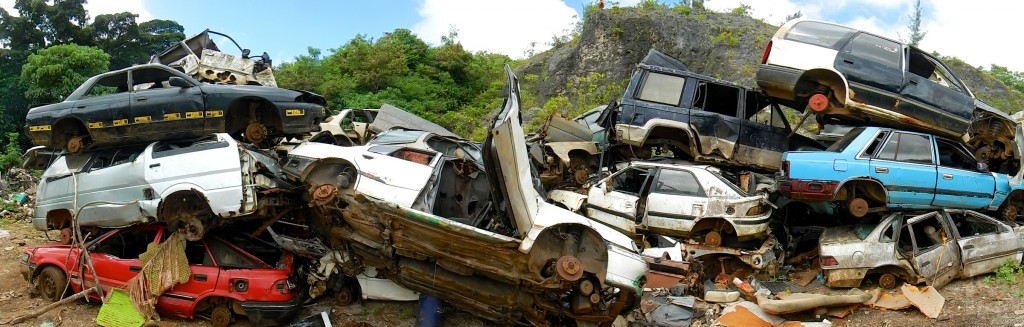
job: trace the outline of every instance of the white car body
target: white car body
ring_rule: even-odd
[[[364,144],[372,138],[373,134],[371,125],[377,113],[377,109],[343,109],[338,114],[331,116],[324,120],[320,125],[322,131],[328,131],[337,138],[340,145],[360,145]]]
[[[158,221],[158,209],[162,200],[177,192],[198,192],[208,200],[209,207],[215,216],[226,217],[243,216],[254,212],[259,207],[258,188],[273,188],[277,184],[269,178],[255,173],[259,164],[279,173],[272,159],[262,154],[242,147],[228,134],[217,134],[180,148],[177,141],[155,142],[143,148],[117,148],[100,150],[78,155],[63,154],[43,173],[38,189],[33,225],[38,230],[67,227],[71,217],[77,213],[79,225],[115,228],[133,224]]]

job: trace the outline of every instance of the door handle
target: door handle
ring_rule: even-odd
[[[914,85],[918,85],[918,82],[914,80],[908,80],[908,84]]]
[[[954,179],[952,174],[945,173],[942,175],[943,179],[950,180]]]
[[[143,269],[142,268],[141,266],[130,266],[129,269],[129,271],[134,272],[139,272]]]
[[[375,159],[375,157],[364,154],[363,153],[362,157],[369,160]]]
[[[160,167],[161,165],[160,163],[157,163],[149,165],[149,168],[153,168]]]
[[[203,274],[194,274],[193,277],[194,280],[199,281],[207,281],[207,275]]]
[[[854,64],[854,61],[846,59],[844,59],[843,62],[847,64]]]
[[[965,250],[973,249],[974,247],[974,245],[966,245],[962,248]]]
[[[135,100],[139,102],[142,102],[147,100],[147,98],[145,97],[136,97]]]
[[[932,263],[929,261],[925,261],[927,262],[923,262],[921,265],[922,268],[929,266]]]
[[[80,109],[82,108],[86,108],[86,105],[78,105],[74,107]]]
[[[878,173],[887,174],[889,171],[890,170],[886,167],[875,167],[875,172]]]

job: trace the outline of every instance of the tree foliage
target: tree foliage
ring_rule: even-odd
[[[89,77],[107,71],[111,56],[98,48],[67,44],[43,49],[28,57],[28,61],[23,67],[21,76],[22,82],[29,86],[24,95],[31,103],[46,103],[59,102],[68,96]]]
[[[444,37],[439,45],[431,46],[407,29],[399,28],[376,39],[360,35],[326,54],[319,49],[309,48],[307,53],[275,69],[275,76],[282,87],[312,90],[327,97],[331,109],[352,108],[377,108],[386,103],[405,109],[424,118],[436,122],[465,137],[482,138],[484,134],[480,122],[485,115],[500,105],[502,88],[504,84],[503,65],[512,62],[507,56],[485,52],[471,53],[463,48],[455,31]]]
[[[919,42],[927,35],[927,31],[921,31],[921,24],[922,12],[921,1],[917,0],[915,3],[914,9],[909,17],[909,21],[907,26],[910,31],[908,43],[913,46],[918,46]]]

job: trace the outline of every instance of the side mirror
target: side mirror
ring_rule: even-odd
[[[250,49],[243,49],[241,55],[242,58],[244,59],[248,59],[250,54]]]
[[[987,164],[988,163],[983,163],[979,162],[978,164],[977,162],[977,170],[981,172],[989,172],[989,168]]]
[[[169,85],[176,87],[185,88],[189,88],[193,86],[193,85],[181,77],[173,76],[169,78]]]

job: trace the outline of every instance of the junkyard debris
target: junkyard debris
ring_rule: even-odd
[[[5,322],[0,323],[0,325],[10,325],[25,321],[43,314],[55,308],[68,303],[74,302],[84,297],[91,292],[100,292],[96,287],[93,287],[65,298],[59,301],[57,301],[26,315],[20,316]]]
[[[909,302],[919,309],[926,316],[930,318],[937,318],[941,312],[944,305],[945,299],[934,287],[926,286],[922,288],[907,284],[904,284],[901,288],[901,290]]]
[[[856,304],[862,304],[868,301],[872,298],[871,294],[857,289],[851,289],[845,294],[831,295],[803,293],[792,293],[786,296],[782,296],[778,299],[772,299],[766,296],[758,296],[757,301],[759,307],[767,313],[776,314],[783,314],[799,312],[818,308],[836,306],[846,306]]]

